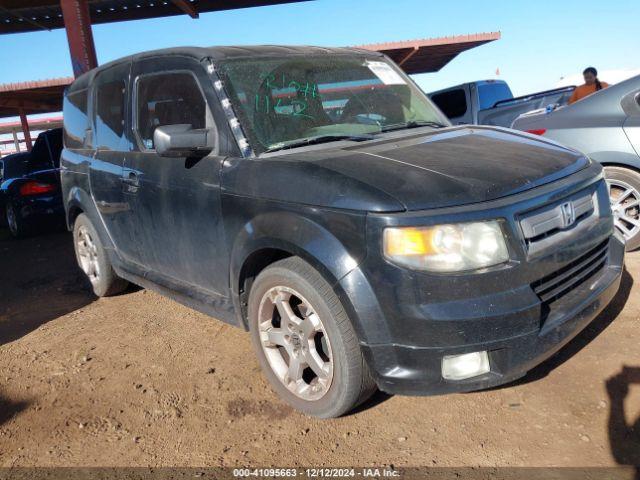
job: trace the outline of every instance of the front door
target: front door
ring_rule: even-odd
[[[130,63],[126,62],[107,69],[99,73],[93,83],[90,102],[92,114],[94,155],[89,174],[92,194],[99,213],[120,258],[128,263],[139,263],[140,260],[136,243],[133,239],[132,207],[123,191],[129,186],[124,183],[123,166],[125,156],[132,148],[131,141],[127,138],[128,116]]]
[[[158,125],[190,124],[194,128],[209,128],[214,136],[217,131],[205,93],[206,87],[213,88],[204,69],[197,61],[182,57],[160,57],[134,62],[132,69],[133,87],[133,131],[137,144],[134,152],[126,156],[125,175],[129,172],[136,177],[137,187],[130,195],[135,197],[134,208],[135,221],[140,233],[137,240],[145,266],[149,269],[151,277],[174,288],[188,288],[191,293],[199,290],[208,295],[215,294],[226,295],[228,284],[228,264],[223,238],[219,177],[224,157],[220,155],[217,147],[204,159],[159,157],[154,149],[153,134]]]

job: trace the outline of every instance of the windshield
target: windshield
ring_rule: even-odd
[[[321,138],[333,140],[349,137],[363,139],[368,135],[387,130],[424,124],[448,124],[446,120],[419,89],[394,65],[382,57],[350,55],[312,55],[234,59],[220,62],[218,71],[256,153],[280,149],[287,145],[315,141]]]

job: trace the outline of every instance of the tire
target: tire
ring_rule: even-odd
[[[316,270],[299,257],[290,257],[272,264],[260,273],[251,287],[248,309],[249,323],[252,340],[261,367],[270,384],[283,400],[296,409],[306,414],[322,418],[336,418],[348,412],[371,396],[377,388],[362,353],[357,336],[343,306],[332,288]]]
[[[11,235],[15,238],[23,238],[31,233],[30,225],[19,215],[19,213],[11,201],[7,201],[5,208],[5,219]]]
[[[626,250],[631,251],[640,247],[640,173],[630,169],[621,167],[607,166],[604,169],[606,179],[609,186],[610,198],[612,207],[614,214],[614,221],[617,229],[624,235],[626,242]]]
[[[75,221],[73,230],[74,248],[78,265],[85,275],[95,295],[99,297],[112,296],[124,291],[128,287],[128,282],[116,275],[101,242],[96,230],[89,219],[85,214],[80,214]]]

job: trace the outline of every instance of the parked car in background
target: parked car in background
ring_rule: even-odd
[[[514,98],[510,88],[504,80],[485,80],[466,83],[427,94],[431,99],[449,119],[453,125],[464,124],[478,124],[508,127],[512,124],[513,120],[523,113],[551,105],[566,105],[575,87],[564,87]]]
[[[453,127],[412,80],[383,54],[364,50],[316,47],[244,46],[205,48],[180,48],[143,53],[115,61],[78,77],[65,93],[62,191],[78,262],[99,297],[121,292],[129,281],[155,290],[220,319],[250,331],[256,355],[273,389],[292,406],[311,415],[328,418],[344,414],[379,388],[390,393],[426,395],[482,389],[513,381],[560,349],[595,318],[617,293],[622,273],[625,244],[614,228],[601,166],[577,152],[522,133],[487,126]]]
[[[41,229],[64,225],[64,209],[62,203],[60,184],[60,154],[62,150],[62,129],[58,128],[43,132],[38,136],[30,152],[21,153],[1,159],[0,162],[4,161],[4,173],[0,188],[0,198],[2,203],[5,222],[14,237],[21,237]],[[7,165],[9,169],[7,174]]]
[[[592,159],[604,165],[605,174],[609,187],[611,202],[616,226],[623,234],[626,240],[628,250],[637,249],[640,245],[640,76],[636,76],[594,94],[572,105],[548,111],[540,110],[524,114],[514,121],[513,128],[542,136],[554,140],[586,154]]]
[[[19,152],[0,158],[0,186],[7,180],[21,176],[25,174],[27,170],[27,161],[29,157],[29,152]],[[6,208],[4,196],[0,187],[0,227],[6,227]]]

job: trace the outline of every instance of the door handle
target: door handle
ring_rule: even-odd
[[[123,173],[122,181],[127,184],[133,186],[138,187],[140,183],[138,174],[134,171],[132,170],[128,170],[124,172]]]

